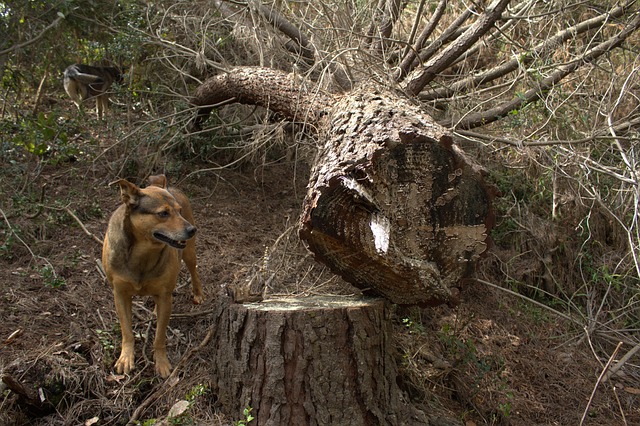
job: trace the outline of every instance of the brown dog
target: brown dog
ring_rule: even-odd
[[[66,68],[64,72],[64,89],[81,111],[83,101],[92,98],[96,98],[96,107],[98,119],[102,119],[105,111],[108,107],[109,93],[109,89],[114,82],[122,83],[122,73],[120,69],[115,67],[108,67],[92,66],[81,64],[74,64]]]
[[[203,292],[196,266],[195,236],[196,230],[189,201],[182,192],[174,188],[167,188],[167,181],[164,175],[149,177],[150,186],[142,189],[125,180],[118,180],[123,204],[111,215],[103,245],[102,260],[107,279],[113,290],[115,305],[121,327],[122,339],[121,355],[115,364],[116,372],[127,374],[134,368],[134,338],[132,330],[132,296],[153,296],[156,306],[157,323],[154,344],[154,358],[156,372],[165,379],[171,371],[166,349],[166,332],[172,308],[172,293],[175,288],[182,258],[188,267],[191,277],[194,303],[202,303]]]

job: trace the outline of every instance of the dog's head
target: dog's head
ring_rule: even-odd
[[[145,188],[140,188],[127,180],[121,179],[116,182],[120,187],[122,200],[126,207],[132,228],[131,232],[139,238],[166,244],[177,249],[185,249],[186,241],[194,237],[197,228],[182,217],[180,204],[167,189],[167,182],[164,175],[150,177],[151,185]]]

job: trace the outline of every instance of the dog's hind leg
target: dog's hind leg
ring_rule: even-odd
[[[154,351],[155,371],[163,378],[168,378],[172,368],[167,355],[166,342],[166,333],[172,309],[172,297],[171,293],[154,296],[156,307],[157,320],[154,344]]]
[[[104,118],[104,114],[108,106],[108,95],[106,94],[101,94],[96,96],[96,111],[98,120],[102,120]]]

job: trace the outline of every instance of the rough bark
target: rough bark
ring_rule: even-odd
[[[197,89],[192,98],[192,103],[199,109],[194,125],[194,129],[199,129],[201,124],[209,115],[213,108],[230,101],[246,104],[258,105],[279,113],[289,119],[314,125],[320,122],[325,110],[332,104],[333,99],[331,95],[307,86],[304,80],[295,74],[269,68],[255,67],[239,67],[208,79]]]
[[[426,416],[404,404],[396,381],[397,369],[394,358],[394,349],[383,300],[350,297],[312,297],[301,299],[266,300],[260,303],[236,304],[219,304],[223,308],[216,314],[217,330],[210,346],[215,353],[211,358],[212,375],[218,379],[216,393],[223,412],[235,418],[242,418],[243,409],[250,406],[257,425],[368,425],[427,424]]]
[[[484,182],[479,168],[455,146],[449,133],[408,100],[400,95],[373,87],[362,87],[340,97],[331,96],[295,80],[290,75],[280,71],[249,68],[236,70],[207,80],[198,90],[194,99],[196,105],[210,105],[234,98],[238,101],[266,106],[294,119],[306,118],[310,128],[317,130],[320,148],[311,176],[300,222],[300,235],[316,258],[355,286],[400,304],[435,304],[449,301],[460,280],[471,272],[473,262],[487,247],[488,232],[493,224],[491,204],[492,191]]]

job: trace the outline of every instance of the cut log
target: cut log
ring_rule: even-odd
[[[397,371],[393,341],[383,299],[338,296],[332,297],[290,298],[256,303],[226,305],[217,317],[217,331],[210,346],[215,353],[211,358],[212,375],[217,378],[217,395],[223,412],[235,418],[242,418],[244,409],[250,406],[257,425],[368,425],[428,424],[425,415],[405,404],[396,381]]]
[[[398,96],[366,86],[342,98],[329,113],[330,121],[319,138],[326,142],[314,164],[301,218],[300,235],[317,259],[357,287],[383,296],[397,304],[436,304],[449,301],[459,282],[473,271],[473,263],[487,248],[489,231],[494,221],[491,205],[492,189],[484,183],[481,169],[454,144],[451,135],[413,104]]]

